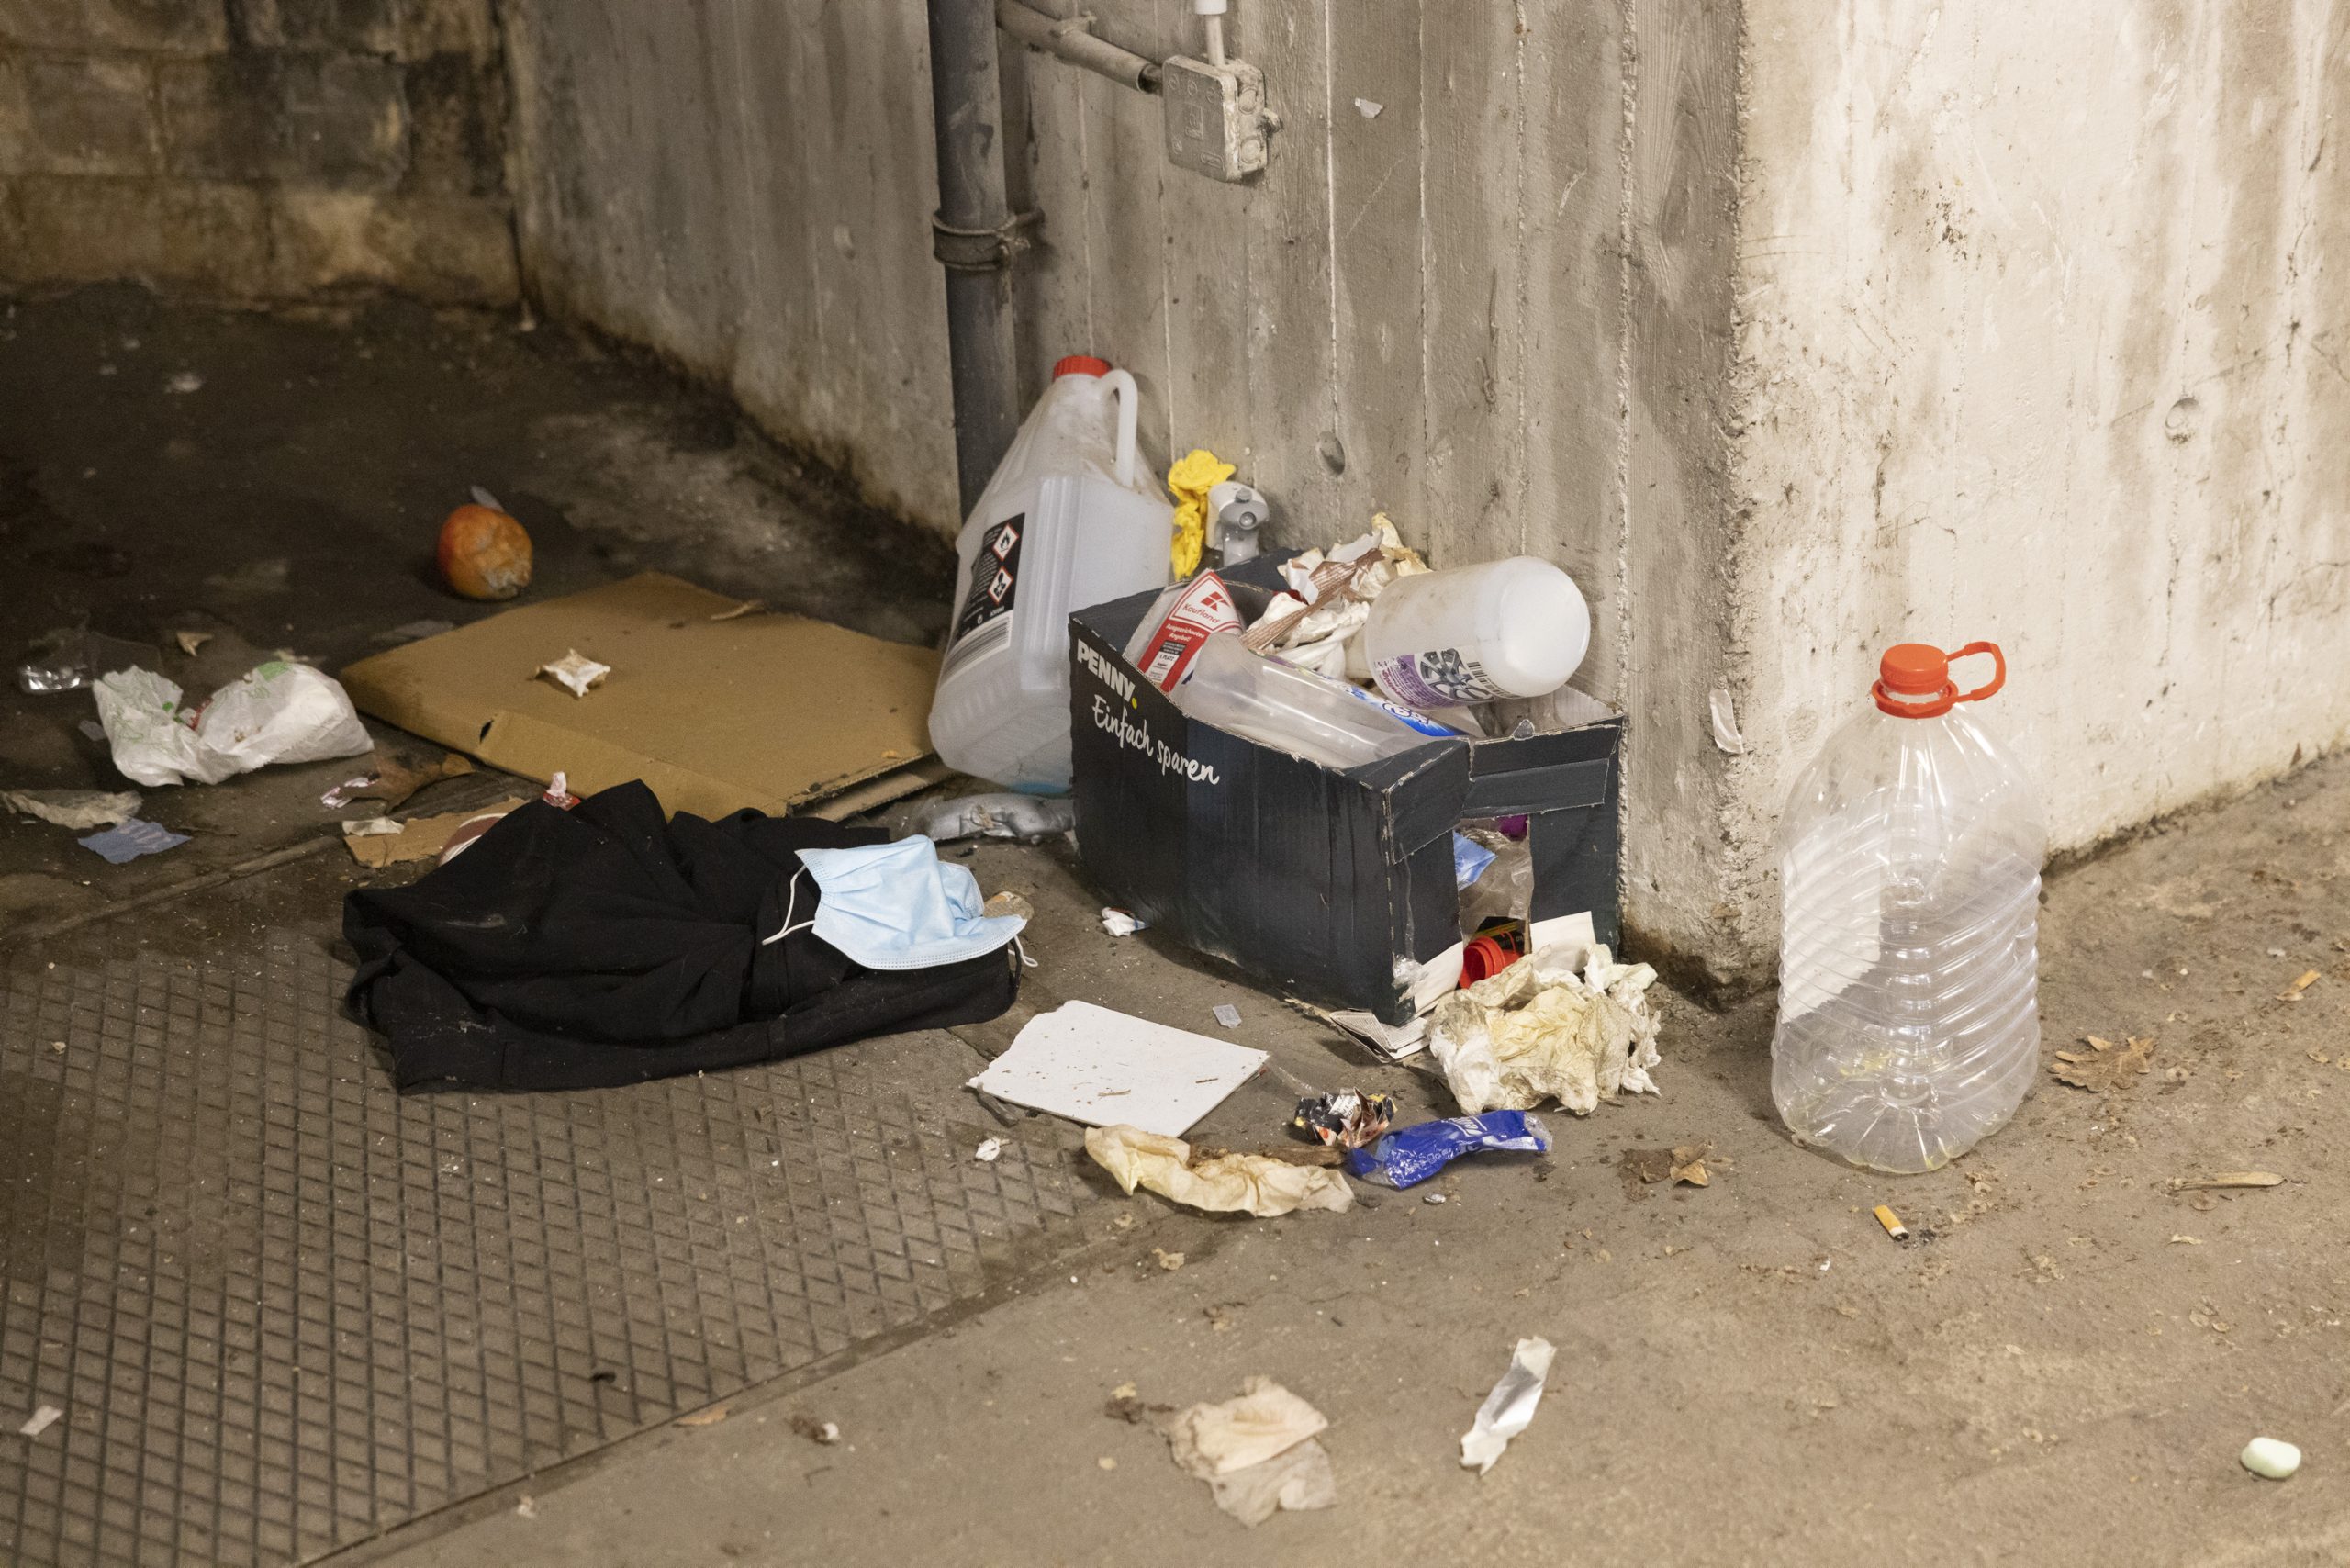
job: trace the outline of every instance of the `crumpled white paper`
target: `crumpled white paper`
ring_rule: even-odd
[[[1417,553],[1404,545],[1392,521],[1383,513],[1375,515],[1371,532],[1328,551],[1311,550],[1285,564],[1281,569],[1291,591],[1276,596],[1246,637],[1248,647],[1260,654],[1277,651],[1282,660],[1338,680],[1347,678],[1347,646],[1367,621],[1371,602],[1394,578],[1429,570]]]
[[[572,649],[564,657],[541,666],[533,674],[551,677],[576,698],[585,698],[589,690],[611,672],[612,666],[595,661]]]
[[[1656,1092],[1649,1070],[1659,1063],[1658,1022],[1646,993],[1656,976],[1651,966],[1617,964],[1605,945],[1565,944],[1544,949],[1438,1002],[1431,1018],[1427,1045],[1463,1112],[1472,1114],[1490,1109],[1532,1109],[1551,1096],[1577,1114],[1589,1114],[1600,1101],[1622,1092]]]
[[[144,668],[133,667],[103,675],[91,688],[118,770],[140,784],[158,787],[191,781],[210,784],[270,764],[308,762],[357,755],[372,750],[372,741],[339,681],[310,666],[272,659],[218,690],[190,722],[182,706],[182,690],[175,683]]]
[[[1461,1465],[1485,1474],[1501,1456],[1510,1440],[1528,1428],[1539,1402],[1555,1350],[1548,1340],[1534,1336],[1518,1340],[1510,1366],[1492,1390],[1475,1416],[1472,1427],[1461,1439]]]

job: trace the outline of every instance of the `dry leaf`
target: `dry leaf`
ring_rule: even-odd
[[[1186,1255],[1181,1251],[1169,1251],[1155,1247],[1152,1249],[1152,1257],[1162,1271],[1172,1271],[1181,1269],[1186,1261]]]
[[[1703,1187],[1709,1185],[1709,1177],[1704,1159],[1712,1146],[1708,1144],[1678,1146],[1672,1150],[1673,1162],[1667,1174],[1675,1182]]]
[[[841,1435],[837,1425],[832,1422],[819,1422],[804,1415],[794,1415],[789,1419],[789,1427],[796,1434],[819,1444],[831,1445],[839,1443]]]
[[[2171,1184],[2174,1190],[2195,1191],[2209,1189],[2268,1188],[2281,1185],[2285,1180],[2281,1175],[2266,1171],[2247,1170],[2220,1172],[2199,1177],[2174,1179]]]
[[[1212,1331],[1220,1333],[1230,1331],[1236,1324],[1228,1305],[1222,1304],[1214,1304],[1202,1308],[1203,1315],[1208,1319]]]
[[[1627,1193],[1642,1197],[1641,1187],[1667,1182],[1702,1187],[1709,1185],[1710,1176],[1704,1160],[1711,1150],[1710,1143],[1676,1146],[1671,1148],[1628,1148],[1621,1154],[1619,1164]],[[1718,1160],[1726,1170],[1729,1162]]]
[[[724,1421],[730,1414],[728,1406],[720,1406],[677,1417],[673,1424],[679,1427],[695,1428],[712,1426]]]
[[[2050,1070],[2062,1083],[2096,1092],[2107,1092],[2123,1087],[2151,1070],[2151,1057],[2156,1042],[2151,1037],[2132,1037],[2122,1047],[2096,1036],[2085,1036],[2083,1041],[2092,1048],[2087,1053],[2058,1051]]]

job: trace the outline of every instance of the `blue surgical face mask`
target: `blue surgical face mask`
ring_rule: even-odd
[[[978,882],[967,867],[939,861],[934,841],[918,835],[884,845],[845,849],[804,849],[797,853],[822,893],[812,920],[797,923],[788,913],[785,926],[770,941],[806,926],[854,961],[873,969],[905,970],[961,961],[1002,948],[1020,933],[1026,921],[1017,916],[984,917]]]

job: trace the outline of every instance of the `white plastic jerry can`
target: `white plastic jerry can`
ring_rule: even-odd
[[[1029,414],[960,532],[954,610],[929,725],[934,746],[949,767],[1010,788],[1042,792],[1064,790],[1070,782],[1069,617],[1073,610],[1166,585],[1169,579],[1172,506],[1141,460],[1136,442],[1137,393],[1132,375],[1091,356],[1071,356],[1057,364],[1052,382]]]

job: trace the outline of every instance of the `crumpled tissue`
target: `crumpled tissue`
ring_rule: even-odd
[[[138,666],[104,675],[91,688],[117,768],[135,782],[158,787],[191,781],[210,784],[274,763],[301,763],[353,756],[372,750],[373,743],[339,681],[310,666],[272,659],[218,690],[192,719],[181,708],[183,692],[175,683]]]
[[[1332,1507],[1337,1499],[1328,1452],[1315,1439],[1329,1423],[1314,1406],[1268,1377],[1253,1376],[1245,1381],[1241,1395],[1225,1402],[1195,1404],[1160,1424],[1178,1467],[1210,1484],[1218,1507],[1252,1528],[1281,1509],[1298,1511]]]
[[[1472,1114],[1490,1109],[1527,1110],[1552,1097],[1574,1114],[1587,1114],[1619,1092],[1657,1092],[1649,1070],[1659,1063],[1658,1022],[1646,992],[1657,977],[1651,966],[1616,964],[1605,945],[1567,944],[1550,947],[1438,1001],[1431,1017],[1427,1045],[1462,1110]]]
[[[1245,1212],[1261,1218],[1308,1209],[1344,1213],[1354,1205],[1354,1193],[1341,1173],[1331,1168],[1298,1165],[1262,1155],[1230,1153],[1192,1163],[1192,1146],[1183,1140],[1122,1125],[1088,1128],[1084,1139],[1088,1152],[1129,1194],[1140,1186],[1187,1206],[1209,1212]]]
[[[118,825],[136,816],[142,800],[135,791],[107,792],[80,790],[0,790],[0,807],[27,813],[56,825],[81,831]]]

